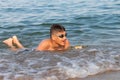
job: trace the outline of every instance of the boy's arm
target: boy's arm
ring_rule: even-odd
[[[43,51],[48,49],[49,48],[49,44],[47,40],[44,40],[40,43],[39,43],[38,47],[35,49],[38,51]]]
[[[65,49],[68,49],[70,47],[70,43],[68,39],[67,39],[65,47]]]

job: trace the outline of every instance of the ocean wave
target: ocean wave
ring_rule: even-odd
[[[36,79],[47,80],[66,80],[70,78],[84,78],[90,75],[94,75],[100,73],[111,70],[120,70],[120,55],[118,49],[120,47],[102,46],[88,46],[83,49],[71,50],[63,52],[38,52],[30,50],[25,50],[17,52],[14,52],[7,50],[6,51],[2,50],[0,52],[0,76],[4,76],[4,78],[12,79],[19,78],[31,78],[32,80]],[[13,75],[12,76],[12,77],[9,76]]]

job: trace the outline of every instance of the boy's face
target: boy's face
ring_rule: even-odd
[[[57,32],[52,35],[52,39],[58,44],[63,46],[67,43],[66,42],[67,37],[66,39],[67,33],[64,31],[60,31],[62,32]]]

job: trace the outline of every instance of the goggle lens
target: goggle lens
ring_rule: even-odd
[[[63,35],[65,34],[58,35],[59,38],[67,37],[67,34]]]

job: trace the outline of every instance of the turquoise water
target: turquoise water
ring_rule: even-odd
[[[120,66],[119,60],[120,44],[119,46],[120,40],[120,1],[118,0],[64,0],[66,1],[60,0],[0,0],[0,51],[1,55],[0,64],[1,62],[0,69],[0,73],[5,73],[4,75],[10,74],[14,75],[16,74],[21,75],[21,73],[26,75],[33,76],[37,79],[37,78],[41,78],[41,80],[46,80],[49,78],[53,80],[62,80],[70,78],[74,78],[79,77],[77,78],[85,77],[89,75],[96,74],[103,71],[107,71],[108,69],[119,70]],[[44,39],[49,37],[49,32],[50,26],[55,23],[57,23],[62,25],[66,28],[71,45],[83,45],[88,46],[88,47],[82,50],[76,50],[65,52],[63,53],[67,53],[65,55],[57,54],[51,54],[51,52],[45,52],[44,54],[41,52],[33,52],[27,51],[16,55],[16,53],[10,51],[6,45],[2,43],[3,40],[8,38],[14,35],[17,35],[22,44],[26,47],[31,49],[36,47],[40,41]],[[47,75],[51,71],[52,75]],[[13,67],[10,71],[9,67]],[[48,76],[45,78],[44,74]],[[2,68],[5,67],[3,72]],[[25,62],[22,65],[21,62]],[[16,68],[19,71],[15,71]],[[73,72],[73,74],[69,73]],[[89,54],[91,53],[92,55]],[[54,63],[51,62],[56,62]],[[32,65],[34,64],[35,66]],[[30,69],[31,71],[28,70]]]
[[[98,45],[104,44],[108,45],[110,44],[115,45],[119,43],[120,41],[119,35],[120,23],[120,1],[118,0],[109,0],[111,1],[105,0],[98,0],[100,1],[94,0],[86,0],[88,1],[80,0],[73,1],[71,0],[64,1],[58,0],[53,0],[47,1],[39,0],[41,1],[35,0],[22,0],[18,1],[14,0],[7,0],[5,1],[1,0],[0,3],[0,40],[3,40],[14,35],[17,35],[21,42],[27,47],[36,47],[41,40],[49,37],[49,31],[51,24],[56,23],[58,23],[62,25],[67,29],[68,35],[68,39],[70,40],[71,44],[87,45],[91,44]],[[1,48],[6,48],[2,43],[0,43],[1,44]]]

